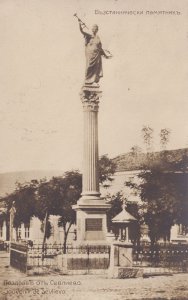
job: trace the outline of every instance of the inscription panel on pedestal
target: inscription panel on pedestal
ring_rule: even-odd
[[[102,219],[100,218],[86,218],[85,221],[85,225],[86,231],[102,231]]]

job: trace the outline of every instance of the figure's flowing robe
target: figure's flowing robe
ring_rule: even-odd
[[[100,39],[97,35],[93,36],[85,33],[84,35],[85,39],[85,47],[86,63],[85,82],[87,84],[89,84],[98,83],[100,79],[103,75],[102,66],[102,60],[101,56],[103,52],[102,47],[102,45]]]

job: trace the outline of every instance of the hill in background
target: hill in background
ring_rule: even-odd
[[[113,159],[113,162],[115,162],[117,166],[117,171],[120,172],[126,171],[141,170],[142,166],[146,164],[147,162],[147,154],[142,152],[134,153],[135,152],[130,152],[118,156]],[[188,157],[188,148],[183,148],[185,149],[167,150],[165,152],[166,156],[169,162],[177,162],[181,160],[184,155]],[[153,152],[152,155],[152,159],[156,160],[158,163],[161,159],[161,153],[160,151],[158,152]]]
[[[28,171],[12,172],[4,173],[0,174],[0,197],[4,196],[5,195],[14,191],[16,186],[16,182],[22,183],[29,182],[34,179],[39,180],[44,178],[49,179],[53,177],[54,176],[59,176],[63,175],[64,172],[59,170],[47,170],[45,171],[37,170],[35,171]]]

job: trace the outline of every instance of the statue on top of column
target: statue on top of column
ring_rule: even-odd
[[[88,86],[98,85],[98,83],[101,77],[103,77],[102,62],[102,56],[106,58],[107,59],[112,57],[112,56],[109,51],[105,50],[103,50],[101,42],[99,36],[97,35],[98,29],[98,25],[93,25],[92,29],[92,33],[88,33],[83,30],[87,26],[77,17],[76,13],[75,15],[78,19],[80,30],[83,35],[85,39],[85,48],[86,62],[85,81],[85,85]]]

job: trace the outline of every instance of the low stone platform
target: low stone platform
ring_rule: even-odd
[[[134,278],[143,277],[143,272],[144,270],[140,268],[132,267],[114,267],[112,272],[109,271],[109,278],[117,278],[121,279],[130,278]]]
[[[171,270],[167,268],[158,268],[150,267],[152,268],[147,267],[149,268],[143,268],[143,277],[146,278],[156,276],[172,276],[173,274],[173,270]]]

